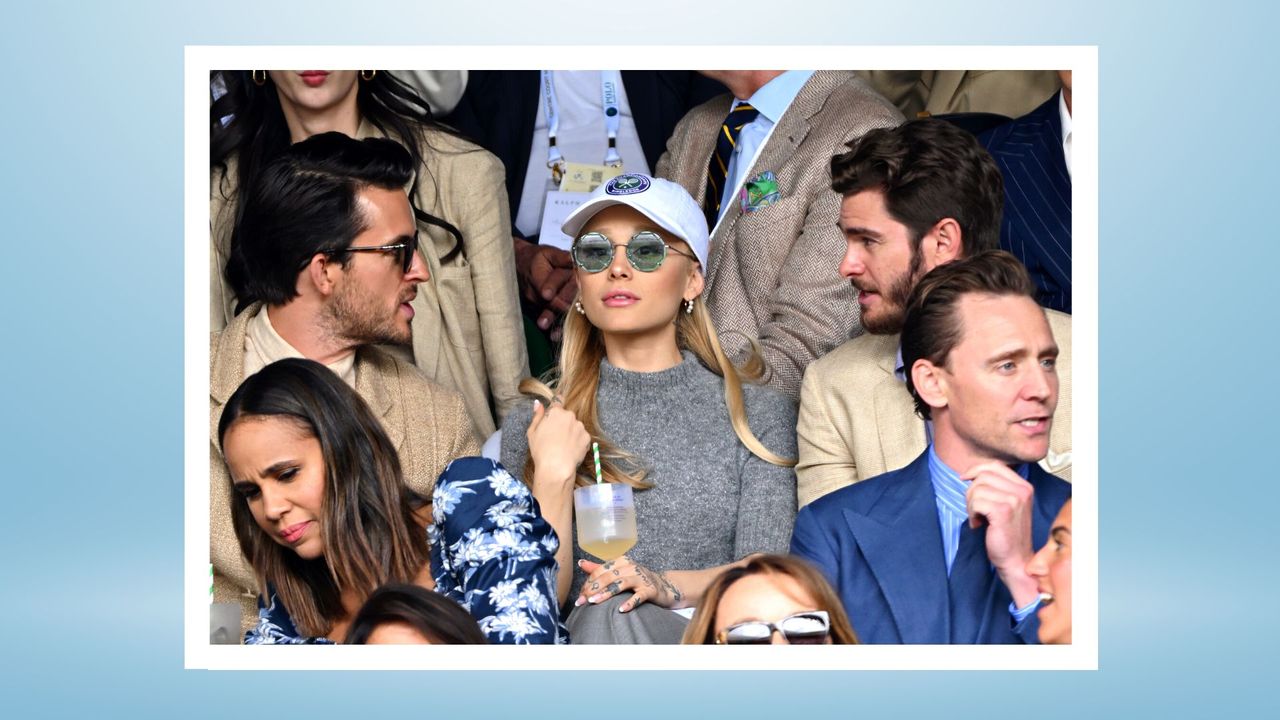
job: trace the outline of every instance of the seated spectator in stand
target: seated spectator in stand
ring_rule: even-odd
[[[1054,521],[1050,531],[1049,542],[1036,553],[1027,567],[1026,572],[1038,581],[1038,589],[1041,595],[1038,616],[1040,622],[1039,639],[1042,644],[1070,644],[1072,640],[1072,609],[1071,598],[1072,576],[1071,554],[1072,538],[1072,503],[1069,498]]]
[[[722,85],[690,71],[506,71],[470,71],[463,99],[446,121],[496,155],[504,165],[519,283],[528,317],[554,341],[560,341],[560,320],[578,292],[568,251],[538,240],[549,191],[558,190],[567,162],[591,165],[602,171],[621,171],[650,175],[674,127],[688,110],[724,91]],[[549,348],[532,371],[539,376],[554,360]]]
[[[675,183],[627,173],[602,185],[565,221],[563,232],[573,237],[579,297],[565,324],[565,340],[555,390],[531,381],[521,385],[542,398],[536,409],[513,412],[504,425],[501,458],[533,485],[541,507],[563,540],[561,563],[576,555],[579,572],[571,576],[562,568],[562,600],[573,599],[568,625],[576,643],[679,643],[687,621],[666,609],[694,607],[713,577],[753,553],[784,551],[796,508],[791,457],[794,452],[794,405],[776,391],[744,383],[759,371],[759,361],[739,369],[724,354],[701,298],[707,246],[706,224],[700,209]],[[591,560],[578,548],[565,547],[574,536],[572,489],[595,481],[594,463],[584,455],[591,439],[599,443],[603,480],[634,487],[638,541],[625,556],[602,564]],[[573,425],[574,447],[563,441],[563,425]]]
[[[528,489],[490,459],[461,458],[450,463],[439,478],[431,501],[406,486],[395,448],[378,419],[361,397],[330,370],[311,360],[287,359],[270,364],[246,380],[228,401],[218,422],[217,437],[227,462],[234,491],[229,502],[237,540],[263,590],[258,622],[246,635],[246,644],[341,642],[358,610],[379,586],[389,583],[410,583],[439,593],[469,610],[491,643],[518,644],[568,642],[555,608],[556,538],[549,524],[540,517]]]
[[[345,644],[486,644],[486,640],[473,617],[454,601],[417,585],[407,584],[388,584],[375,591],[355,615],[345,640]]]
[[[1030,111],[1059,86],[1057,75],[1051,70],[873,70],[856,72],[876,91],[887,98],[909,119],[934,115],[961,113],[989,113],[1010,117],[1018,117]]]
[[[1070,484],[1043,471],[1037,463],[1047,453],[1058,384],[1054,363],[1059,352],[1024,266],[1013,256],[997,249],[945,264],[928,273],[916,286],[908,301],[902,336],[903,361],[908,369],[906,388],[931,429],[931,445],[909,466],[835,491],[807,506],[798,513],[790,551],[817,564],[835,587],[863,643],[996,644],[1037,642],[1039,594],[1036,580],[1025,570],[1032,556],[1048,539],[1050,522],[1070,496]]]
[[[427,280],[425,262],[415,249],[418,236],[406,190],[414,169],[409,152],[393,141],[384,139],[355,140],[338,133],[325,133],[293,145],[263,169],[240,206],[239,239],[233,259],[241,269],[248,306],[210,340],[210,537],[216,601],[240,600],[246,624],[254,617],[254,599],[260,590],[233,534],[226,468],[217,447],[216,420],[242,379],[278,359],[302,356],[326,364],[372,406],[397,451],[407,482],[428,497],[436,478],[451,459],[480,452],[464,403],[457,393],[432,383],[410,364],[373,346],[407,342],[418,284]]]
[[[982,134],[980,140],[994,158],[1004,178],[1005,206],[1000,241],[1001,247],[1013,253],[1026,265],[1037,288],[1037,300],[1042,306],[1070,314],[1072,307],[1072,255],[1071,74],[1070,70],[1058,72],[1063,88],[1030,113]]]
[[[825,578],[807,562],[790,555],[753,555],[745,565],[729,569],[716,578],[707,589],[684,635],[683,644],[857,644],[857,639],[839,599]]]
[[[764,382],[796,401],[806,365],[862,331],[853,308],[854,294],[829,260],[843,250],[844,242],[838,227],[840,197],[829,188],[823,169],[838,150],[871,129],[901,124],[902,114],[850,71],[706,71],[731,91],[691,110],[675,129],[655,174],[679,183],[702,205],[711,229],[711,256],[703,268],[708,288],[705,301],[729,357],[741,363],[758,342],[765,365]]]
[[[831,159],[832,188],[843,196],[839,221],[847,246],[838,271],[856,288],[864,333],[809,365],[802,388],[798,427],[799,462],[797,468],[800,507],[840,487],[904,467],[925,450],[928,436],[927,423],[913,412],[911,397],[903,390],[907,372],[900,355],[900,334],[908,296],[923,275],[938,266],[997,247],[1003,193],[1000,174],[992,160],[971,135],[940,120],[926,119],[868,133],[848,151]],[[1051,311],[1046,314],[1060,353],[1057,366],[1061,390],[1044,469],[1070,480],[1071,459],[1071,329],[1070,316]]]
[[[390,138],[405,146],[412,161],[406,186],[418,237],[424,279],[410,303],[412,335],[399,339],[398,353],[409,359],[432,381],[457,391],[465,400],[469,417],[482,438],[492,432],[519,398],[518,381],[526,375],[527,357],[520,317],[507,209],[502,199],[502,167],[494,157],[434,120],[426,103],[401,81],[382,71],[221,71],[227,92],[211,106],[211,232],[211,330],[221,330],[253,301],[247,296],[243,271],[228,263],[239,240],[237,219],[248,194],[262,171],[293,144],[325,131],[337,131],[355,139]]]

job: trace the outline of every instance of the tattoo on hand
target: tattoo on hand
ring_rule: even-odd
[[[620,581],[615,581],[606,586],[605,591],[611,594],[616,594],[620,589]]]
[[[682,601],[683,597],[681,592],[669,579],[665,573],[660,572],[658,575],[665,588],[670,594],[673,599],[672,601],[672,605],[677,605]]]

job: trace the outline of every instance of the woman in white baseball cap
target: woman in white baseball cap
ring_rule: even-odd
[[[575,240],[572,249],[580,295],[566,318],[557,378],[550,386],[528,379],[520,387],[541,400],[511,414],[503,425],[502,463],[531,483],[542,511],[561,539],[560,591],[573,642],[679,642],[688,618],[665,610],[694,607],[711,581],[721,572],[758,552],[786,553],[796,508],[794,461],[796,450],[794,403],[777,392],[751,383],[763,369],[758,353],[738,367],[723,352],[709,314],[700,299],[709,247],[705,215],[685,190],[672,182],[637,174],[623,174],[600,186],[566,221],[562,230]],[[625,556],[600,564],[575,545],[572,489],[597,481],[587,438],[599,443],[603,480],[634,488],[638,541]]]

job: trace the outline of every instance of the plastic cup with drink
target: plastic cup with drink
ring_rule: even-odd
[[[599,444],[594,441],[592,445],[597,483],[579,488],[574,491],[575,519],[579,547],[603,561],[613,560],[623,555],[635,545],[637,538],[635,509],[632,487],[621,484],[603,482],[599,456]]]

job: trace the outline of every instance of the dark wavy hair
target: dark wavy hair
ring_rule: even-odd
[[[911,369],[917,360],[925,359],[937,366],[946,366],[950,351],[962,341],[964,330],[956,309],[962,297],[969,294],[982,294],[998,296],[1024,296],[1034,301],[1035,288],[1023,264],[1013,254],[1000,250],[989,250],[942,265],[927,273],[916,285],[908,301],[900,339],[903,364],[906,369],[906,386],[912,397],[917,414],[925,420],[931,420],[931,408],[920,396],[913,382]]]
[[[344,252],[369,223],[358,202],[360,192],[369,186],[399,191],[409,182],[414,170],[409,153],[395,141],[383,139],[356,140],[335,131],[312,136],[285,149],[254,178],[239,206],[236,234],[225,271],[237,297],[237,312],[255,301],[278,306],[297,296],[297,276],[316,254],[327,254],[345,266],[352,253]]]
[[[280,103],[276,84],[269,77],[261,87],[252,81],[251,71],[211,70],[210,83],[225,91],[210,105],[210,143],[211,167],[222,171],[223,184],[218,190],[225,199],[231,200],[227,184],[228,159],[236,158],[235,196],[237,225],[245,196],[259,174],[291,145],[291,138]],[[383,134],[400,143],[408,150],[414,171],[409,195],[417,223],[440,227],[455,239],[454,245],[441,259],[446,263],[464,251],[464,237],[456,226],[417,207],[416,192],[420,179],[417,174],[425,171],[424,156],[429,152],[442,152],[428,143],[421,130],[432,129],[462,138],[458,132],[436,120],[428,104],[409,86],[385,71],[377,71],[371,80],[357,79],[357,106],[360,116]],[[240,289],[232,278],[227,277],[231,288],[239,297]],[[236,246],[237,234],[233,229],[231,247]]]
[[[831,161],[832,190],[846,197],[865,190],[877,190],[883,193],[886,208],[891,218],[909,228],[913,237],[913,258],[918,251],[921,238],[943,218],[955,218],[962,232],[962,257],[998,247],[1004,196],[1002,176],[994,160],[973,135],[943,120],[919,119],[895,127],[874,129],[848,144],[850,151],[834,156]]]
[[[287,359],[272,363],[245,380],[226,404],[217,427],[220,447],[232,425],[247,419],[278,418],[289,422],[318,440],[324,463],[324,501],[319,525],[324,547],[324,557],[308,561],[274,541],[254,520],[244,497],[238,492],[231,493],[231,516],[240,547],[253,568],[262,593],[273,587],[302,633],[315,637],[326,635],[334,622],[345,615],[340,592],[350,590],[365,598],[387,582],[412,582],[430,558],[426,532],[415,520],[415,511],[428,503],[405,485],[398,456],[380,423],[359,395],[326,367],[310,360]]]
[[[474,618],[457,603],[445,596],[413,584],[390,584],[380,588],[372,594],[353,618],[344,644],[366,644],[376,628],[387,623],[402,623],[411,627],[433,644],[488,644],[486,639]]]
[[[819,603],[815,610],[827,611],[830,622],[830,636],[833,644],[858,644],[858,640],[840,599],[823,575],[807,561],[791,555],[762,554],[751,557],[744,565],[727,570],[716,577],[707,588],[683,637],[682,644],[716,644],[716,614],[721,600],[730,586],[745,577],[756,575],[780,575],[792,578]]]

